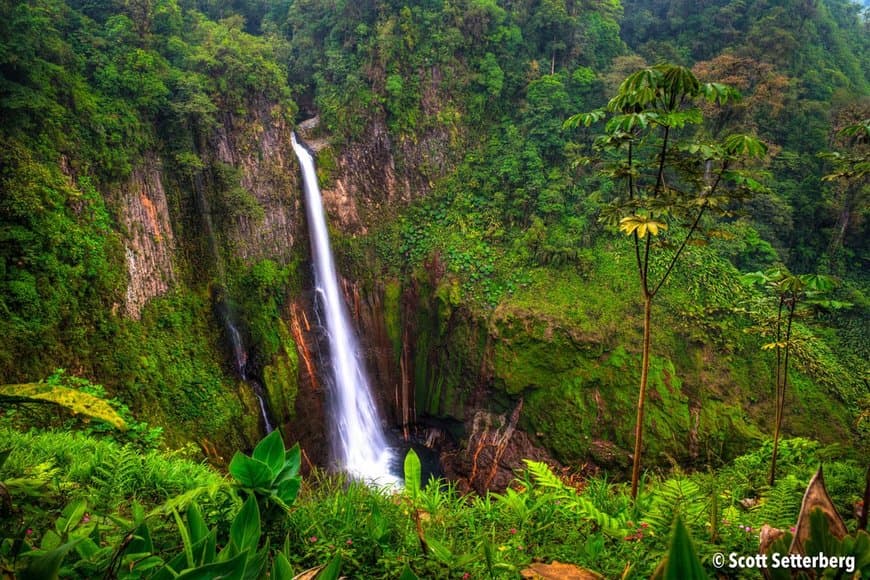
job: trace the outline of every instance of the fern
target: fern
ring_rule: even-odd
[[[573,510],[583,519],[594,522],[602,531],[615,536],[624,536],[628,531],[624,517],[614,517],[599,509],[592,501],[580,495],[573,489],[566,486],[550,469],[545,463],[528,460],[524,460],[537,486],[549,490],[555,498],[568,508]]]
[[[129,445],[117,449],[116,453],[104,458],[102,462],[94,468],[94,472],[92,476],[92,482],[96,484],[96,493],[106,505],[114,508],[127,497],[135,495],[141,487],[142,458]]]
[[[170,514],[174,511],[180,511],[186,509],[189,505],[198,500],[202,497],[207,496],[213,503],[221,492],[228,492],[230,488],[229,484],[225,482],[213,482],[208,484],[199,486],[171,498],[148,513],[147,517]],[[235,500],[234,503],[240,505],[241,501],[234,494],[227,494]]]
[[[805,487],[794,475],[790,474],[785,477],[781,477],[774,487],[763,494],[759,507],[756,508],[763,521],[775,527],[786,528],[795,524],[800,508]]]
[[[690,479],[683,477],[676,477],[664,481],[653,487],[652,497],[649,505],[645,510],[643,519],[658,533],[666,533],[671,527],[676,515],[681,515],[684,521],[691,526],[703,524],[706,516],[709,501],[698,485]]]

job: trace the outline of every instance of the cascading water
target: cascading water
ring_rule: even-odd
[[[196,174],[193,185],[199,212],[203,218],[209,245],[209,249],[213,257],[220,285],[218,289],[218,309],[232,348],[235,366],[239,376],[243,381],[250,386],[258,402],[266,432],[271,433],[274,429],[269,419],[269,415],[266,408],[262,386],[257,382],[247,377],[247,363],[248,355],[243,343],[241,335],[234,321],[233,312],[225,300],[223,284],[226,278],[223,262],[215,238],[210,208],[204,192],[203,180],[201,174]]]
[[[344,470],[354,477],[379,485],[393,485],[399,482],[390,470],[394,458],[382,430],[380,418],[373,400],[361,357],[358,341],[351,327],[346,306],[340,292],[313,157],[305,147],[298,142],[294,133],[292,143],[302,169],[305,197],[315,274],[316,294],[324,315],[331,362],[331,405],[337,428],[334,438],[334,451]]]
[[[269,419],[269,415],[266,408],[262,386],[255,380],[248,377],[247,370],[247,362],[248,356],[243,344],[240,333],[232,321],[230,315],[225,315],[224,322],[231,342],[236,369],[241,379],[246,383],[250,385],[254,394],[257,399],[266,432],[271,433],[274,429]]]

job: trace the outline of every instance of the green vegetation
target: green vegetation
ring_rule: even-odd
[[[764,156],[767,148],[756,139],[745,135],[731,135],[720,141],[703,141],[697,137],[687,142],[680,142],[680,130],[702,123],[703,118],[696,102],[701,96],[722,106],[736,96],[734,90],[716,83],[702,85],[687,68],[670,65],[659,65],[635,73],[624,80],[617,95],[608,102],[607,112],[612,113],[604,134],[595,145],[605,155],[618,155],[617,160],[603,172],[617,181],[626,183],[626,199],[616,197],[601,218],[618,223],[620,231],[633,238],[638,275],[640,279],[644,308],[641,372],[636,416],[632,474],[632,497],[637,494],[643,448],[644,413],[649,372],[652,324],[651,317],[653,300],[674,270],[693,235],[700,229],[705,213],[724,213],[737,200],[762,186],[739,170],[744,160]],[[587,126],[605,117],[604,110],[572,116],[565,123],[565,127],[575,127],[581,123]],[[655,272],[656,256],[652,255],[670,247],[677,248],[665,256],[665,269]],[[674,240],[663,240],[666,231],[680,228]]]
[[[163,578],[173,571],[206,574],[222,568],[248,578],[269,569],[276,578],[320,567],[319,578],[330,578],[338,567],[343,575],[374,578],[399,576],[405,569],[419,577],[515,577],[521,569],[540,559],[567,562],[613,577],[649,578],[666,555],[665,577],[679,577],[669,568],[684,560],[712,575],[715,552],[755,553],[758,527],[767,522],[786,529],[797,524],[803,490],[821,457],[826,457],[826,485],[836,510],[847,515],[861,492],[863,472],[859,463],[831,458],[831,451],[805,439],[781,441],[780,480],[773,488],[766,485],[771,445],[738,459],[717,473],[676,474],[647,480],[634,502],[628,486],[594,478],[583,481],[556,475],[544,464],[530,461],[506,493],[463,497],[450,485],[420,479],[420,465],[412,451],[405,459],[405,490],[378,490],[317,471],[299,483],[299,446],[286,450],[277,431],[259,443],[251,456],[237,454],[230,479],[184,458],[155,452],[136,454],[127,446],[79,434],[51,432],[25,434],[3,427],[2,437],[7,449],[0,464],[1,489],[13,499],[0,532],[0,564],[4,572],[50,576],[53,569],[65,577],[90,577],[111,570],[120,577]],[[867,549],[850,516],[845,524],[859,558],[858,570],[866,565]],[[292,494],[280,492],[292,481]],[[260,470],[268,478],[251,480]],[[687,533],[695,548],[688,550]]]
[[[305,570],[319,577],[515,577],[529,564],[559,560],[615,577],[711,576],[714,552],[757,553],[756,529],[796,525],[802,492],[818,464],[824,463],[828,490],[850,533],[835,543],[805,516],[810,545],[861,556],[867,547],[851,516],[862,497],[870,432],[868,297],[868,172],[870,61],[867,12],[848,0],[669,2],[662,0],[459,0],[448,2],[203,1],[9,0],[0,3],[0,535],[0,576],[33,577],[291,577]],[[406,461],[407,490],[392,495],[317,470],[301,478],[302,460],[324,465],[319,384],[309,372],[318,359],[302,308],[309,302],[308,250],[289,136],[295,122],[316,113],[321,121],[309,134],[326,148],[318,155],[338,262],[354,293],[382,383],[380,398],[402,406],[383,415],[440,424],[456,442],[459,466],[488,435],[507,433],[516,480],[500,494],[467,476],[477,495],[460,495],[452,482],[423,482],[413,454]],[[279,430],[261,441],[258,402],[242,375],[259,382]],[[315,439],[286,451],[281,433]],[[244,357],[231,349],[230,323],[239,332]],[[492,417],[489,434],[477,432],[476,416]],[[532,449],[554,466],[516,456]]]

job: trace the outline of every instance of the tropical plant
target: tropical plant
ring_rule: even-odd
[[[681,516],[679,514],[674,521],[669,549],[667,554],[651,577],[656,580],[705,580],[709,577],[706,573],[698,557],[696,549]]]
[[[807,486],[795,526],[789,531],[771,530],[768,542],[762,544],[760,551],[774,561],[790,563],[787,565],[770,565],[770,578],[775,580],[839,577],[866,578],[870,573],[870,536],[863,529],[850,534],[828,494],[820,467]],[[803,563],[797,566],[788,561],[795,556]],[[808,561],[801,557],[805,554],[816,557]],[[800,568],[794,575],[788,568]]]
[[[719,83],[701,84],[689,69],[669,64],[662,64],[633,73],[625,79],[605,109],[573,115],[564,123],[565,128],[588,127],[607,118],[605,133],[595,141],[596,160],[605,162],[604,176],[625,183],[625,196],[613,199],[601,217],[632,238],[644,309],[641,369],[636,412],[631,496],[637,497],[643,447],[644,409],[649,372],[653,301],[675,268],[686,248],[704,225],[704,216],[729,214],[735,203],[763,187],[740,167],[747,159],[764,156],[767,146],[751,136],[738,134],[712,141],[693,134],[680,141],[679,134],[688,128],[702,124],[704,118],[699,103],[704,100],[724,104],[739,97],[735,91]],[[653,254],[663,252],[664,269],[655,268]]]
[[[526,465],[533,478],[536,485],[547,491],[546,502],[558,501],[569,510],[574,510],[583,518],[593,522],[604,532],[615,537],[623,537],[628,531],[625,514],[615,517],[601,510],[590,500],[569,487],[556,476],[545,463],[529,460],[525,460]]]
[[[92,554],[100,549],[89,537],[94,531],[97,525],[87,514],[87,503],[83,498],[72,502],[65,507],[54,525],[55,529],[47,531],[44,535],[38,549],[26,551],[19,555],[27,561],[19,577],[25,580],[34,579],[53,579],[57,578],[66,554],[76,548],[80,554]]]
[[[127,426],[124,420],[108,402],[92,395],[68,387],[43,383],[27,383],[25,384],[14,384],[0,385],[0,403],[7,405],[18,405],[32,403],[58,405],[78,414],[82,414],[105,422],[121,430],[126,430]]]
[[[301,483],[299,472],[301,461],[301,453],[298,443],[287,451],[279,431],[275,430],[259,442],[250,456],[237,451],[229,464],[229,472],[236,480],[240,488],[264,500],[275,504],[285,510],[289,509],[298,494]]]
[[[791,353],[794,342],[792,332],[799,305],[841,308],[849,306],[848,303],[831,300],[821,300],[822,296],[835,288],[835,281],[832,277],[818,274],[795,275],[782,268],[777,268],[764,273],[758,272],[744,275],[743,280],[750,284],[761,283],[773,296],[776,301],[775,315],[772,320],[765,321],[756,329],[774,340],[761,346],[762,350],[773,350],[776,356],[775,373],[775,405],[773,446],[768,484],[774,486],[776,475],[776,465],[780,434],[785,407],[785,399],[788,383],[788,373]]]

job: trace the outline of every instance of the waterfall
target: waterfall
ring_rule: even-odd
[[[247,373],[247,365],[248,355],[243,343],[239,332],[232,320],[232,318],[228,313],[224,318],[224,322],[229,336],[233,352],[235,366],[239,376],[242,380],[251,387],[254,394],[257,399],[266,432],[267,434],[275,430],[269,419],[269,415],[266,408],[263,389],[259,382],[249,377]]]
[[[236,325],[234,313],[227,300],[224,286],[226,278],[225,269],[215,236],[210,207],[206,198],[202,175],[197,173],[193,182],[193,186],[199,213],[203,217],[210,252],[213,258],[219,284],[217,288],[217,305],[221,320],[232,348],[235,367],[239,377],[245,383],[250,386],[258,402],[261,416],[266,432],[271,433],[274,429],[269,419],[269,414],[266,407],[262,385],[248,377],[247,370],[248,354],[244,346],[241,335]]]
[[[316,286],[316,296],[323,313],[328,341],[331,367],[330,386],[332,417],[336,424],[333,433],[333,449],[342,469],[352,476],[371,483],[384,485],[397,484],[397,479],[390,471],[394,456],[387,444],[377,409],[374,403],[363,363],[357,338],[351,326],[347,309],[340,292],[313,157],[305,147],[298,142],[294,133],[292,143],[302,170]]]

